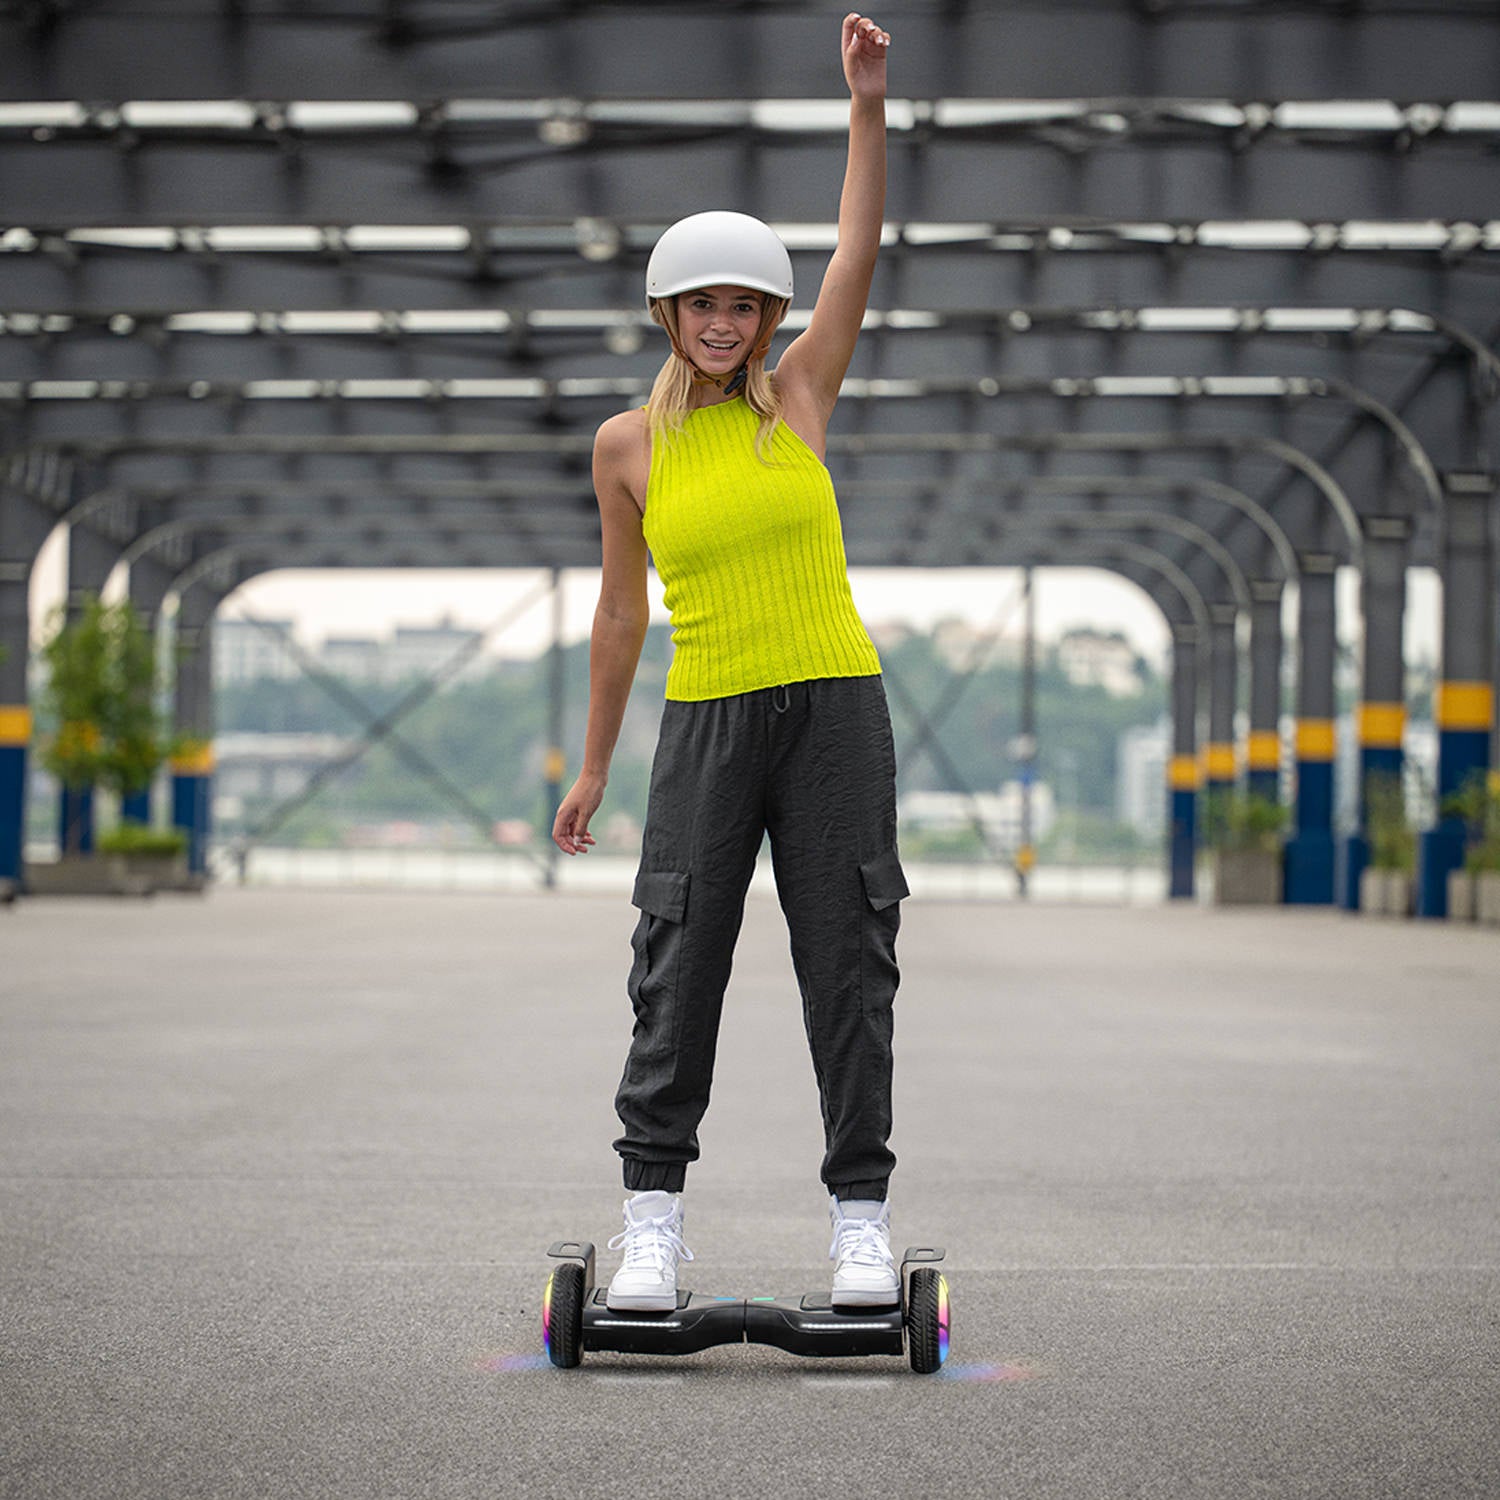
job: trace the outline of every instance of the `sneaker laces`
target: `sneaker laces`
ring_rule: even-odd
[[[889,1245],[889,1230],[883,1218],[872,1219],[844,1218],[836,1221],[828,1257],[840,1266],[849,1265],[888,1269],[894,1266],[894,1258]]]
[[[606,1243],[610,1250],[624,1248],[623,1269],[661,1271],[667,1269],[669,1254],[689,1263],[695,1258],[681,1237],[681,1220],[675,1211],[668,1214],[629,1221],[624,1230]]]

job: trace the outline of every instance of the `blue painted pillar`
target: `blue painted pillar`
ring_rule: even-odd
[[[172,763],[172,824],[186,834],[188,874],[199,878],[207,876],[214,755],[213,746],[212,612],[218,601],[200,588],[186,590],[180,598],[176,628],[176,676],[174,688],[174,725],[180,748]]]
[[[1209,800],[1221,802],[1234,794],[1238,776],[1238,763],[1234,739],[1234,723],[1237,694],[1239,658],[1236,632],[1238,615],[1234,605],[1215,604],[1210,606],[1211,626],[1209,657],[1209,693],[1208,738],[1201,757],[1202,784]]]
[[[1437,689],[1435,708],[1439,758],[1437,782],[1439,821],[1419,839],[1416,902],[1417,916],[1446,917],[1448,875],[1462,866],[1468,832],[1460,818],[1442,813],[1444,800],[1461,791],[1473,777],[1485,777],[1490,769],[1491,738],[1495,717],[1495,573],[1491,522],[1496,490],[1495,476],[1483,473],[1448,473],[1445,477],[1442,553],[1443,571],[1443,678]]]
[[[1296,783],[1294,831],[1285,851],[1285,900],[1287,904],[1332,904],[1335,895],[1333,826],[1335,738],[1334,695],[1335,624],[1334,557],[1326,554],[1303,555],[1299,560],[1298,712],[1296,736]]]
[[[57,518],[29,498],[6,488],[0,476],[0,883],[13,888],[23,884],[28,765],[33,722],[28,699],[27,669],[30,635],[29,584],[35,558]]]
[[[1249,729],[1245,748],[1246,786],[1248,795],[1273,802],[1280,799],[1280,743],[1281,677],[1283,646],[1281,616],[1284,585],[1280,579],[1251,580],[1252,603],[1251,616],[1249,694]]]
[[[92,853],[95,846],[94,788],[90,786],[73,788],[65,785],[58,790],[58,844],[61,852],[85,854]]]
[[[75,523],[68,527],[66,619],[70,625],[79,619],[90,599],[101,594],[119,555],[119,547],[86,526]],[[58,834],[60,849],[65,852],[92,853],[95,846],[95,799],[93,786],[73,788],[64,786],[59,789]]]
[[[28,756],[32,725],[30,709],[24,704],[0,703],[0,883],[18,887],[22,876]]]
[[[1368,817],[1371,783],[1388,777],[1400,784],[1404,764],[1405,674],[1403,636],[1410,523],[1405,517],[1365,517],[1360,597],[1363,626],[1361,703],[1358,710],[1359,768],[1358,826],[1342,843],[1337,895],[1339,904],[1344,910],[1358,911],[1360,879],[1369,861]]]
[[[1190,625],[1173,625],[1172,714],[1173,746],[1167,769],[1168,795],[1168,896],[1174,899],[1190,899],[1194,896],[1197,843],[1197,804],[1200,774],[1197,744],[1198,661],[1198,630]]]
[[[171,583],[171,572],[148,555],[133,560],[129,565],[128,583],[130,601],[156,642],[161,640],[161,608]],[[152,789],[148,787],[122,799],[121,814],[123,820],[151,826],[153,822]]]

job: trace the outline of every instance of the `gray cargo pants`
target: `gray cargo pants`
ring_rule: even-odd
[[[874,676],[810,681],[713,700],[666,703],[653,765],[642,857],[632,900],[639,909],[628,988],[635,1015],[633,1038],[615,1105],[625,1131],[617,1141],[627,1191],[682,1190],[688,1163],[699,1158],[697,1128],[708,1105],[723,998],[748,886],[764,834],[769,834],[778,895],[788,926],[825,1129],[824,1184],[841,1198],[884,1198],[890,1170],[892,1004],[899,977],[894,951],[900,900],[909,893],[897,856],[893,740],[882,680]]]

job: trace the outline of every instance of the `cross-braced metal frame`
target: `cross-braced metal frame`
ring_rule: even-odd
[[[1197,796],[1206,788],[1296,786],[1287,899],[1352,903],[1367,850],[1359,828],[1336,848],[1333,814],[1335,572],[1359,570],[1362,623],[1361,777],[1401,770],[1405,696],[1402,627],[1408,566],[1436,566],[1444,580],[1439,796],[1495,765],[1495,446],[1500,373],[1500,227],[1493,192],[1500,135],[1500,15],[1491,4],[1264,0],[1080,0],[1042,5],[893,0],[880,15],[894,33],[889,224],[868,320],[829,444],[853,564],[1090,564],[1130,577],[1157,603],[1173,632],[1172,891],[1191,893]],[[663,352],[640,303],[643,260],[664,223],[706,205],[740,208],[775,222],[794,252],[803,326],[832,237],[844,128],[831,45],[840,11],[826,5],[392,0],[376,9],[346,1],[63,5],[0,5],[0,643],[0,880],[20,878],[20,798],[31,722],[25,696],[26,587],[39,547],[57,524],[70,528],[70,585],[94,587],[120,562],[147,611],[175,596],[182,640],[204,640],[218,601],[254,573],[286,565],[574,567],[598,562],[598,526],[588,480],[590,432],[602,417],[641,397]],[[1441,915],[1464,832],[1447,818],[1423,838],[1419,910]],[[204,650],[181,658],[179,727],[206,742],[213,721]],[[1279,734],[1283,600],[1295,597],[1296,738],[1286,767]],[[203,845],[207,750],[179,764],[177,807]]]

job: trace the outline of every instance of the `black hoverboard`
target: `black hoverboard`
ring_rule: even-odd
[[[941,1367],[948,1353],[950,1313],[947,1280],[933,1267],[945,1257],[943,1248],[915,1247],[904,1251],[901,1267],[901,1302],[888,1307],[834,1308],[827,1293],[788,1298],[707,1296],[679,1289],[676,1309],[666,1312],[610,1311],[604,1289],[595,1287],[595,1249],[589,1241],[561,1241],[552,1245],[547,1254],[558,1262],[546,1283],[543,1305],[543,1337],[548,1358],[559,1368],[577,1367],[586,1351],[682,1356],[718,1345],[744,1342],[771,1345],[801,1356],[834,1357],[907,1354],[913,1371],[932,1374]]]

